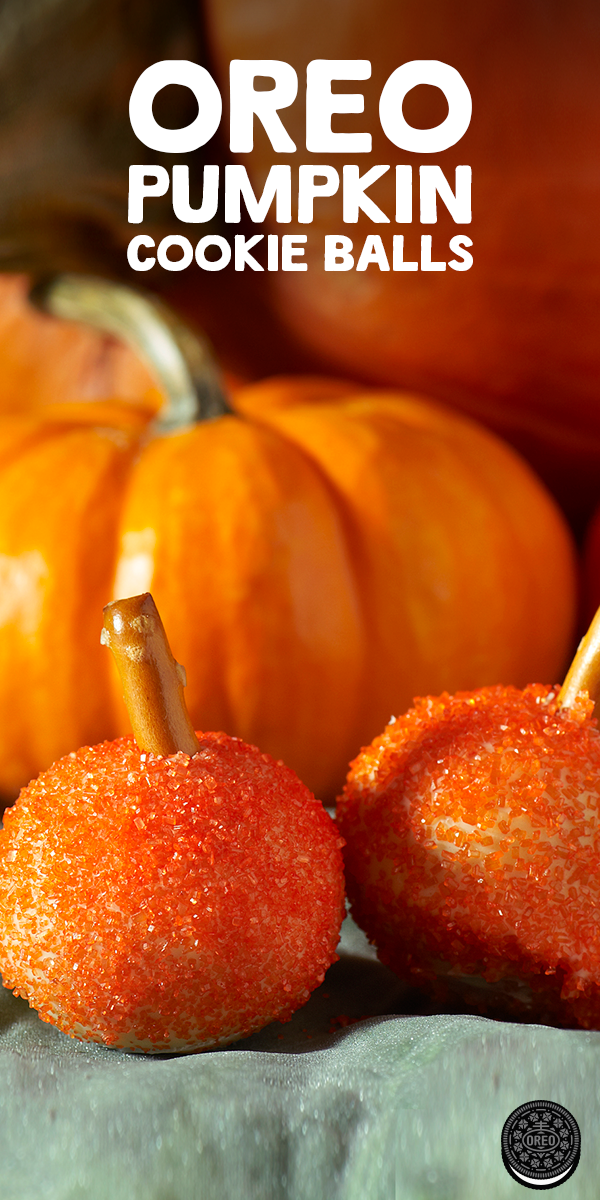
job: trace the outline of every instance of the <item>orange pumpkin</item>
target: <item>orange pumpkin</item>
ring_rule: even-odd
[[[230,58],[280,59],[296,67],[300,83],[297,100],[278,114],[298,148],[296,154],[275,154],[257,119],[254,150],[243,158],[258,195],[270,166],[276,162],[301,163],[330,163],[341,171],[343,162],[359,162],[361,176],[376,163],[392,167],[367,193],[392,221],[375,225],[360,212],[357,225],[342,223],[342,194],[315,200],[314,223],[296,228],[307,236],[306,273],[272,273],[268,278],[277,312],[306,344],[321,354],[333,369],[380,384],[410,387],[456,405],[506,436],[526,454],[572,511],[585,512],[600,492],[600,345],[597,335],[600,304],[600,240],[597,235],[600,181],[595,165],[600,135],[600,94],[597,63],[598,13],[596,0],[579,0],[569,5],[467,0],[451,4],[446,0],[373,0],[368,6],[361,0],[302,0],[294,5],[268,0],[254,7],[245,0],[204,0],[216,75],[226,95]],[[461,141],[443,153],[418,155],[398,150],[383,134],[378,115],[379,96],[386,79],[401,62],[436,58],[458,69],[472,93],[474,117]],[[320,59],[368,59],[372,64],[371,80],[333,84],[335,91],[364,93],[365,113],[333,116],[334,131],[369,131],[373,138],[371,154],[312,154],[306,151],[304,85],[307,62]],[[323,234],[349,235],[359,251],[367,234],[381,234],[391,263],[391,234],[405,234],[405,259],[419,259],[420,234],[432,234],[435,260],[449,261],[448,239],[459,232],[472,237],[474,264],[468,272],[382,272],[372,263],[364,273],[323,271]],[[419,225],[418,167],[431,162],[440,164],[453,188],[456,164],[471,164],[473,171],[473,224],[455,226],[440,201],[437,224]],[[403,114],[413,126],[438,125],[447,113],[446,103],[438,89],[422,86],[407,94]],[[413,224],[394,224],[395,163],[412,164],[415,190]],[[272,226],[271,231],[293,233],[296,225]]]
[[[590,523],[585,541],[583,557],[583,613],[584,619],[590,620],[600,605],[600,508],[595,513]]]
[[[124,342],[100,330],[59,320],[33,307],[28,301],[30,282],[25,275],[0,275],[0,412],[18,412],[55,402],[59,396],[61,402],[111,399],[117,396],[131,405],[140,405],[149,415],[160,406],[161,398],[157,391],[155,380],[141,361]]]
[[[99,641],[101,608],[110,599],[152,590],[171,632],[174,654],[188,666],[188,704],[194,726],[232,732],[285,760],[320,796],[332,796],[343,780],[348,760],[394,711],[405,710],[413,695],[558,676],[570,646],[574,604],[574,553],[562,516],[528,467],[497,438],[463,417],[409,394],[368,391],[340,381],[289,377],[242,388],[235,398],[235,412],[161,433],[149,426],[144,410],[116,402],[53,405],[0,419],[0,790],[9,793],[66,751],[128,730],[126,717]],[[115,294],[112,285],[102,285],[101,298]]]

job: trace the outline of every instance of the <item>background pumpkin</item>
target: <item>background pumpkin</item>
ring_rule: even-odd
[[[123,241],[127,242],[127,184],[129,163],[138,161],[140,145],[129,126],[128,97],[138,76],[150,64],[162,58],[199,58],[203,55],[197,10],[190,0],[88,0],[53,0],[52,4],[24,4],[19,0],[3,0],[0,63],[3,101],[0,116],[0,263],[3,270],[37,273],[86,267],[110,274],[122,271]],[[195,101],[185,89],[173,88],[158,101],[162,119],[168,125],[186,124]],[[155,206],[151,220],[158,235],[173,221],[170,200]]]
[[[380,131],[376,107],[381,84],[399,61],[438,57],[462,71],[474,98],[472,126],[458,145],[435,159],[452,174],[456,162],[472,163],[474,174],[474,267],[467,274],[384,275],[371,266],[364,275],[322,273],[320,232],[341,232],[339,197],[318,201],[308,247],[317,255],[306,275],[224,272],[207,280],[194,268],[173,279],[158,267],[144,276],[144,285],[170,294],[173,302],[207,329],[229,368],[256,378],[272,372],[317,369],[415,389],[450,402],[504,434],[529,458],[580,525],[600,495],[600,433],[598,319],[600,296],[599,188],[594,156],[600,133],[596,54],[600,16],[595,0],[539,4],[534,0],[396,2],[347,0],[342,13],[334,0],[283,5],[276,0],[156,0],[151,6],[141,0],[56,0],[51,6],[4,0],[0,66],[7,101],[0,116],[0,262],[4,270],[92,269],[139,282],[125,263],[127,166],[140,159],[140,146],[129,127],[127,102],[133,84],[145,66],[161,58],[193,58],[218,73],[227,93],[227,62],[232,56],[284,58],[302,73],[311,57],[368,57],[374,66],[371,82],[339,86],[366,92],[365,116],[335,118],[335,128],[368,128],[374,133],[373,154],[361,156],[361,170],[375,162],[418,161],[395,150]],[[157,113],[166,125],[180,126],[193,117],[193,100],[185,88],[170,88],[157,97]],[[405,115],[416,124],[437,123],[444,115],[435,89],[419,88],[406,97]],[[144,229],[158,237],[176,227],[168,196],[148,202]],[[193,193],[199,187],[202,161],[225,161],[226,116],[220,131],[192,162]],[[259,184],[274,157],[259,128],[248,166]],[[301,148],[304,144],[304,108],[301,97],[282,115]],[[441,204],[439,223],[426,229],[444,244],[452,232]],[[389,174],[373,187],[372,197],[386,208]],[[351,230],[357,241],[374,227],[359,224]],[[315,160],[301,150],[291,161]],[[404,228],[408,242],[417,225]]]
[[[74,403],[6,416],[0,421],[0,788],[8,793],[63,752],[128,728],[99,638],[103,603],[151,588],[171,635],[174,654],[188,665],[188,707],[198,728],[224,728],[285,759],[317,793],[328,797],[341,785],[348,760],[394,711],[406,708],[414,694],[472,687],[499,680],[516,683],[558,676],[571,639],[574,597],[573,549],[561,515],[529,469],[496,438],[460,416],[411,395],[364,390],[333,380],[280,379],[241,389],[234,399],[237,412],[151,437],[143,411],[119,403]],[[100,299],[112,294],[112,285],[100,285]]]
[[[316,201],[314,223],[297,231],[307,234],[308,272],[269,275],[275,308],[299,338],[337,370],[380,384],[405,386],[448,401],[500,431],[527,455],[573,515],[582,518],[600,492],[600,350],[597,335],[600,305],[600,241],[597,235],[600,183],[594,160],[600,136],[600,92],[596,81],[600,10],[594,0],[578,0],[571,4],[506,1],[401,0],[347,0],[342,11],[336,0],[306,0],[290,6],[275,0],[206,0],[205,9],[211,49],[221,87],[227,93],[228,61],[234,58],[281,58],[296,67],[300,82],[298,100],[279,114],[299,150],[284,159],[293,163],[330,162],[339,168],[348,155],[316,155],[305,151],[303,83],[307,63],[313,58],[368,59],[372,64],[372,80],[335,84],[334,90],[365,93],[365,114],[333,117],[334,130],[369,130],[373,136],[373,153],[358,155],[361,175],[376,162],[393,167],[368,193],[392,219],[392,225],[374,225],[361,213],[357,225],[342,224],[341,194]],[[441,154],[419,156],[400,151],[382,134],[377,105],[384,81],[399,64],[412,59],[440,59],[460,71],[473,95],[471,126],[458,144]],[[405,233],[406,258],[418,258],[419,234],[430,233],[443,260],[450,236],[463,231],[473,239],[474,264],[471,271],[397,274],[369,266],[365,274],[323,272],[323,233],[348,234],[360,248],[367,233],[379,233],[390,245],[392,232]],[[415,174],[421,161],[440,163],[452,185],[456,163],[473,167],[473,225],[455,227],[440,202],[438,224],[394,226],[393,163],[412,163]],[[438,89],[420,86],[407,95],[403,110],[409,123],[424,127],[443,121],[447,107]],[[243,159],[258,190],[271,164],[279,160],[257,120],[254,151]]]
[[[600,508],[595,513],[589,525],[586,536],[583,554],[583,602],[583,619],[589,623],[600,604]]]
[[[31,281],[24,275],[0,275],[0,413],[21,412],[49,403],[94,400],[110,400],[117,396],[130,405],[141,407],[149,417],[159,409],[163,399],[157,389],[155,378],[130,347],[110,333],[79,324],[57,319],[33,307],[28,298]]]
[[[153,62],[167,57],[207,62],[201,15],[194,0],[54,0],[51,5],[25,5],[19,0],[2,0],[0,71],[4,100],[0,116],[0,272],[25,272],[35,280],[63,270],[86,270],[139,284],[139,277],[128,267],[125,250],[132,233],[127,221],[128,166],[151,158],[169,168],[181,158],[147,151],[132,133],[128,111],[129,96],[138,76]],[[0,278],[0,351],[4,377],[0,381],[0,406],[28,403],[32,394],[71,396],[82,382],[80,396],[109,395],[107,384],[118,375],[119,395],[131,395],[133,369],[109,339],[87,331],[48,332],[52,323],[26,311],[21,302],[24,283],[10,277],[7,289]],[[173,301],[212,336],[228,369],[249,378],[276,371],[298,371],[319,366],[317,357],[301,350],[270,307],[260,281],[232,272],[183,284],[158,267],[144,277],[144,287],[173,294]],[[195,99],[186,88],[170,87],[158,94],[153,110],[167,127],[183,126],[194,118]],[[167,233],[189,233],[189,227],[175,219],[169,194],[147,206],[143,228],[158,240]],[[205,148],[211,162],[223,161],[226,143],[218,136]],[[191,188],[201,186],[203,155],[190,156]],[[59,352],[59,342],[67,343],[70,360]],[[39,370],[42,349],[46,359],[45,377]]]

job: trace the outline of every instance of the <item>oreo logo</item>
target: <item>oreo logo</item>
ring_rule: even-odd
[[[506,1169],[513,1179],[525,1186],[541,1190],[555,1187],[565,1182],[575,1171],[580,1158],[580,1130],[574,1117],[566,1108],[553,1101],[530,1101],[520,1106],[511,1113],[504,1125],[501,1138],[502,1158]]]

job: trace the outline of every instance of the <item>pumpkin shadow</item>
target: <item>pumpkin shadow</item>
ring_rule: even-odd
[[[411,1012],[413,990],[375,959],[342,953],[338,961],[329,968],[321,985],[312,994],[307,1003],[286,1022],[275,1022],[248,1038],[231,1045],[227,1051],[245,1050],[286,1053],[306,1053],[329,1046],[341,1031],[354,1024],[371,1018]]]
[[[0,1043],[14,1025],[21,1024],[30,1017],[34,1022],[38,1019],[36,1014],[29,1007],[26,1001],[14,995],[8,988],[0,986]]]

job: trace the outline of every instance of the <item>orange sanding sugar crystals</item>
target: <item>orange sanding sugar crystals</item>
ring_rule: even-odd
[[[83,749],[61,760],[23,790],[0,835],[0,966],[5,984],[27,998],[43,1017],[71,1035],[129,1049],[150,1051],[189,1050],[224,1044],[248,1034],[275,1019],[285,1020],[304,1003],[334,958],[343,912],[344,891],[339,833],[325,811],[291,770],[235,737],[200,733],[197,754],[144,754],[131,737]]]
[[[521,691],[511,687],[488,687],[476,692],[419,699],[405,716],[395,721],[353,762],[345,790],[338,804],[338,822],[346,843],[347,885],[354,915],[378,948],[382,960],[405,978],[447,980],[459,976],[478,977],[491,983],[519,981],[522,1008],[561,1024],[600,1028],[600,735],[585,691],[567,708],[558,706],[558,689],[534,684]]]

